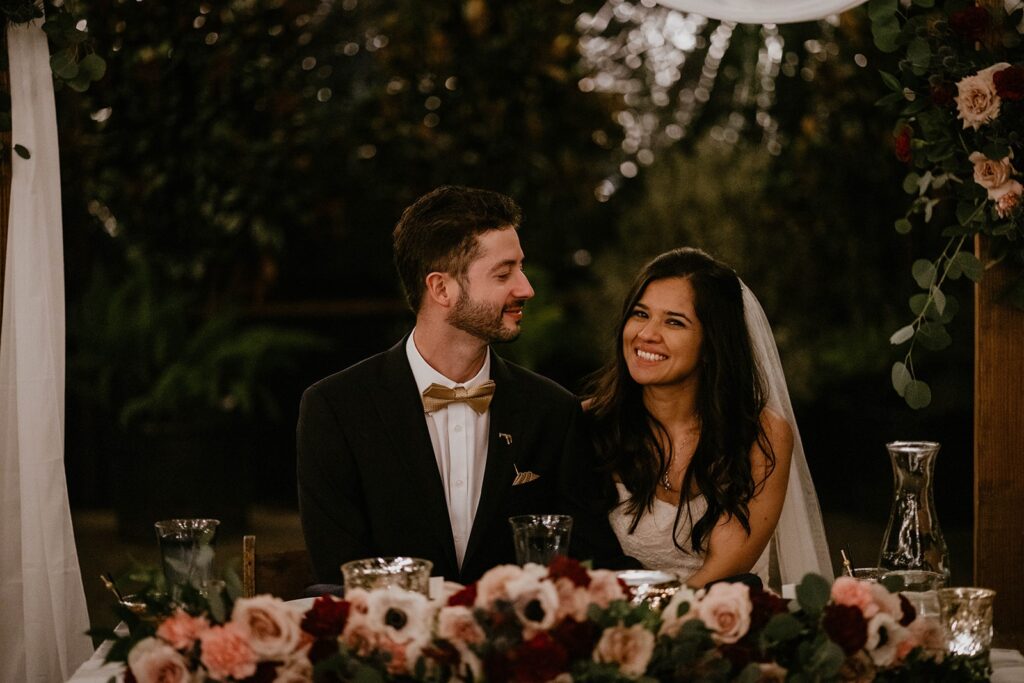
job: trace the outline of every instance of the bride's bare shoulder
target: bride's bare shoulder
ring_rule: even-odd
[[[762,411],[761,418],[762,426],[776,456],[783,454],[787,459],[792,452],[794,443],[793,429],[787,419],[771,409],[766,408]]]

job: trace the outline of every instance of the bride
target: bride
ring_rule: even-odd
[[[662,254],[643,267],[628,295],[619,326],[616,358],[598,375],[585,405],[592,423],[597,453],[614,478],[619,500],[608,516],[624,551],[649,568],[673,572],[694,588],[737,574],[754,573],[771,586],[798,582],[807,571],[833,576],[818,505],[797,432],[775,344],[761,307],[732,270],[698,249],[680,248]]]

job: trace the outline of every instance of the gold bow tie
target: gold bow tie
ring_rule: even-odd
[[[487,410],[495,389],[495,381],[489,380],[480,385],[470,389],[460,386],[453,388],[448,388],[438,384],[432,384],[421,394],[425,412],[430,413],[446,407],[451,403],[466,402],[472,409],[481,414]]]

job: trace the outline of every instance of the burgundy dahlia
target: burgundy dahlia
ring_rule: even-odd
[[[509,654],[511,674],[510,680],[516,683],[545,683],[553,679],[560,674],[568,670],[569,656],[565,649],[546,632],[541,632],[519,645]]]
[[[337,637],[344,630],[351,603],[334,599],[330,596],[325,595],[316,599],[311,609],[306,612],[301,623],[301,627],[304,631],[317,638]]]
[[[589,659],[593,650],[600,638],[601,630],[594,622],[588,620],[581,622],[570,617],[562,620],[551,632],[552,638],[565,649],[572,660]]]
[[[976,41],[983,37],[991,25],[991,16],[985,8],[977,6],[972,6],[965,9],[952,13],[949,18],[950,28],[959,36],[967,40]]]
[[[556,556],[549,565],[548,570],[548,576],[553,582],[559,578],[568,578],[576,587],[585,587],[589,586],[591,579],[587,571],[578,560],[564,556]]]
[[[472,583],[450,596],[447,603],[448,606],[463,606],[471,608],[474,604],[477,596],[477,583]]]
[[[1001,99],[1009,101],[1018,101],[1024,98],[1024,67],[1018,65],[1014,65],[993,73],[993,81],[997,93]]]
[[[751,589],[750,594],[751,608],[749,633],[755,633],[761,630],[774,615],[788,612],[788,604],[786,600],[768,591],[760,589]]]
[[[825,607],[822,622],[822,626],[829,638],[842,648],[845,654],[849,656],[863,648],[867,641],[867,624],[860,609],[855,606],[835,604],[830,604]]]

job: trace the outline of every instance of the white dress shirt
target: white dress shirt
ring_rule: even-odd
[[[486,462],[489,428],[489,410],[480,415],[463,401],[424,415],[445,493],[458,564],[461,569],[481,493]],[[462,383],[454,382],[433,368],[423,359],[414,342],[415,329],[406,343],[406,352],[418,391],[422,394],[433,382],[448,388],[460,387],[473,388],[490,379],[490,357],[488,353],[481,369],[472,379]]]

